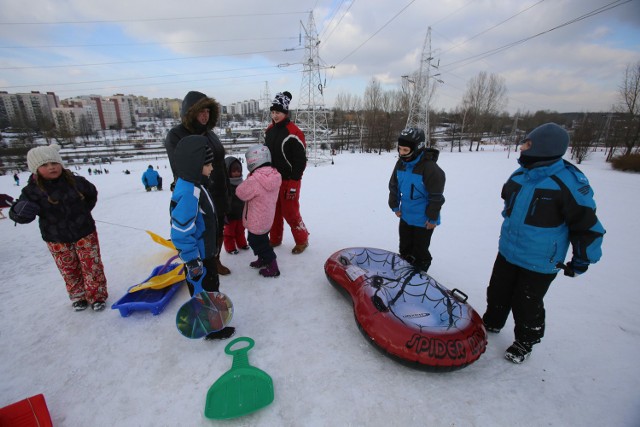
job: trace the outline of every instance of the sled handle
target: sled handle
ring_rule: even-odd
[[[451,292],[451,293],[455,298],[459,300],[463,303],[466,303],[468,296],[463,292],[456,288],[454,288]]]

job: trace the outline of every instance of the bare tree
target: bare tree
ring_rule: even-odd
[[[628,65],[625,72],[625,77],[622,84],[619,89],[619,94],[623,111],[625,114],[626,130],[623,141],[626,149],[624,155],[628,155],[632,153],[633,149],[639,145],[640,133],[640,60],[637,63]]]
[[[369,84],[365,89],[363,107],[366,113],[365,119],[367,134],[367,148],[370,149],[379,144],[382,136],[382,129],[380,121],[383,114],[381,107],[383,94],[380,83],[373,77]]]
[[[593,120],[589,116],[588,114],[585,114],[583,119],[579,126],[575,129],[572,141],[571,156],[579,164],[588,157],[596,139],[598,138],[599,130]]]
[[[507,93],[506,83],[504,78],[495,74],[488,74],[483,71],[467,83],[467,88],[462,101],[462,108],[465,112],[466,126],[471,133],[470,151],[472,150],[473,140],[477,140],[477,152],[479,149],[482,132],[490,130],[492,121],[506,105],[507,101],[506,93]]]

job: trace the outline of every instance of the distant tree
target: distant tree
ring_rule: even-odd
[[[599,135],[599,129],[592,119],[588,114],[585,114],[583,120],[575,129],[572,140],[571,155],[573,160],[574,158],[578,165],[587,158]]]
[[[622,112],[625,114],[624,123],[626,130],[623,143],[626,149],[624,155],[628,155],[632,153],[633,149],[639,145],[640,133],[640,60],[636,64],[631,64],[626,67],[624,79],[619,89],[620,104],[622,108]]]
[[[507,91],[505,79],[499,75],[486,73],[482,71],[468,82],[466,91],[463,96],[462,105],[471,135],[471,139],[479,141],[476,152],[479,148],[482,133],[490,130],[492,121],[506,105],[507,101],[506,95]],[[470,152],[472,149],[472,142],[470,146]]]

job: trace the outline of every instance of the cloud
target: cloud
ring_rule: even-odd
[[[12,92],[36,90],[57,92],[63,98],[89,92],[107,95],[114,91],[150,96],[182,97],[188,90],[196,89],[211,93],[224,104],[260,97],[268,81],[272,93],[284,86],[294,93],[300,90],[305,59],[305,29],[309,31],[308,12],[315,7],[314,16],[320,39],[318,50],[322,65],[330,68],[319,71],[326,81],[325,104],[330,106],[339,91],[362,95],[367,83],[375,76],[387,90],[399,89],[402,76],[418,71],[428,27],[432,29],[430,41],[434,70],[444,82],[439,86],[434,109],[453,109],[459,104],[467,82],[481,71],[504,75],[511,99],[509,109],[555,109],[561,111],[607,109],[615,100],[615,92],[627,64],[638,61],[640,45],[640,10],[637,1],[613,3],[621,6],[597,13],[604,3],[596,0],[582,0],[513,2],[506,0],[427,2],[406,0],[399,3],[380,0],[334,2],[326,0],[281,1],[277,7],[262,1],[217,2],[214,9],[209,1],[195,0],[184,2],[71,0],[63,2],[32,0],[27,7],[17,1],[0,3],[0,66],[4,81],[0,89]],[[575,21],[593,11],[594,16]]]

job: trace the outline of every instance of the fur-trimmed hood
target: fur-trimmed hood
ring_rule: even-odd
[[[206,130],[212,130],[217,122],[219,117],[220,112],[219,105],[215,99],[211,98],[200,92],[195,91],[191,91],[183,98],[181,109],[181,116],[182,124],[192,133],[197,133],[194,124],[196,122],[198,112],[204,108],[209,108],[210,112],[209,120],[206,125]]]

